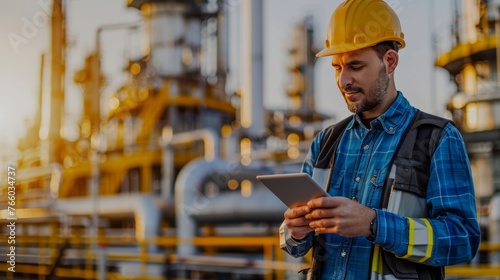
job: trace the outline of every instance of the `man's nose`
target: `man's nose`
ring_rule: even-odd
[[[353,81],[350,71],[346,70],[347,69],[342,69],[338,74],[337,80],[338,78],[338,83],[339,87],[343,89],[347,87],[348,85],[352,85]]]

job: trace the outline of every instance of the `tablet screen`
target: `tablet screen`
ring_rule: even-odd
[[[304,205],[311,199],[323,196],[329,196],[329,194],[321,187],[306,173],[290,173],[286,174],[259,175],[255,178],[259,180],[283,202],[290,208],[297,206]]]

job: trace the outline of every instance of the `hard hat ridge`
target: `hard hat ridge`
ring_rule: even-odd
[[[331,16],[327,36],[324,45],[324,49],[319,52],[316,56],[321,57],[334,55],[340,53],[352,51],[372,46],[384,41],[392,41],[397,42],[399,49],[404,48],[405,44],[404,37],[397,14],[387,3],[382,0],[347,0],[340,4]]]

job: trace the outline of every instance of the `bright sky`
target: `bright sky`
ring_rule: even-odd
[[[47,13],[51,5],[51,0],[2,0],[0,12],[0,123],[0,150],[8,144],[13,144],[32,120],[37,109],[41,54],[50,52],[50,20]],[[399,15],[407,45],[400,53],[400,64],[396,73],[396,85],[414,105],[426,111],[441,114],[445,112],[444,104],[455,88],[449,86],[449,78],[445,70],[432,67],[437,49],[431,45],[431,36],[433,32],[438,34],[439,42],[449,42],[451,0],[436,1],[432,0],[386,0]],[[315,28],[315,41],[319,49],[322,45],[331,13],[341,0],[264,0],[264,100],[266,109],[287,108],[285,88],[289,80],[287,66],[289,62],[288,49],[291,44],[292,27],[311,14]],[[68,56],[66,91],[67,123],[76,125],[81,113],[81,90],[72,84],[73,74],[83,66],[84,57],[95,49],[95,32],[98,27],[109,24],[141,21],[140,11],[126,7],[126,0],[65,0],[67,7]],[[105,95],[113,92],[124,81],[120,72],[129,56],[139,53],[142,47],[139,35],[123,30],[106,32],[102,39],[103,58],[102,67],[110,82],[105,89]],[[317,108],[320,112],[341,117],[349,114],[334,82],[332,69],[328,58],[317,60],[315,84],[316,88]],[[243,0],[228,0],[228,4],[238,7]],[[445,51],[447,45],[438,47]]]

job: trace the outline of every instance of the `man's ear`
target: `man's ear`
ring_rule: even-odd
[[[386,52],[384,56],[384,61],[388,74],[393,74],[398,64],[399,58],[399,57],[398,53],[394,50],[391,49]]]

